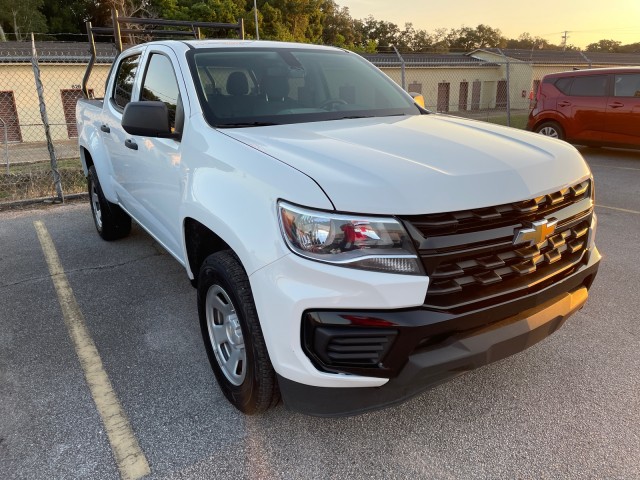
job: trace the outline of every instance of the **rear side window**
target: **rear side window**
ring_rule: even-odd
[[[570,96],[586,96],[595,97],[606,96],[606,89],[607,75],[594,75],[592,76],[577,76],[574,78],[570,88]]]
[[[569,93],[571,84],[573,80],[573,77],[560,77],[562,78],[558,78],[555,82],[555,87],[561,92],[566,95],[570,94]]]
[[[640,97],[640,74],[623,74],[621,75],[615,75],[614,86],[614,97]]]
[[[123,59],[118,66],[118,71],[116,77],[116,81],[113,94],[113,100],[118,107],[123,108],[131,101],[132,92],[136,73],[138,68],[140,54],[137,54]]]
[[[143,82],[140,101],[161,101],[165,103],[169,112],[170,126],[173,129],[175,125],[176,106],[178,101],[179,89],[173,67],[169,58],[161,54],[152,54],[150,58],[145,76]]]

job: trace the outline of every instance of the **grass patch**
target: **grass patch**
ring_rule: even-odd
[[[9,174],[6,173],[6,168],[0,168],[0,202],[11,202],[15,201],[56,196],[55,186],[49,161],[29,164],[10,164]],[[79,158],[62,160],[58,161],[58,169],[61,174],[63,194],[82,193],[87,191],[86,181]]]
[[[511,127],[519,129],[525,129],[527,124],[528,118],[528,114],[511,114]],[[487,122],[492,123],[506,126],[508,123],[508,119],[506,114],[502,115],[494,116],[487,117]]]

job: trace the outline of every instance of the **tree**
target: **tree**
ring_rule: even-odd
[[[449,44],[450,48],[468,51],[480,48],[487,48],[504,47],[506,42],[499,29],[494,29],[484,24],[480,24],[476,28],[464,27],[457,30],[452,29],[449,35]]]
[[[332,0],[326,0],[321,4],[321,9],[323,14],[322,21],[322,43],[326,45],[331,45],[343,47],[362,43],[362,39],[359,34],[360,32],[356,29],[354,20],[350,15],[348,7],[341,7]]]
[[[508,39],[505,44],[505,48],[512,49],[547,49],[552,46],[548,41],[540,37],[533,37],[527,32],[520,35],[517,39]]]
[[[597,42],[589,44],[586,48],[587,51],[592,52],[620,52],[621,42],[618,41],[602,39]]]
[[[43,33],[47,31],[47,24],[44,16],[39,9],[43,6],[43,0],[22,0],[18,1],[10,0],[0,0],[0,22],[3,32],[8,31],[12,32],[16,40],[21,41],[27,40],[28,36],[31,32],[39,33]]]

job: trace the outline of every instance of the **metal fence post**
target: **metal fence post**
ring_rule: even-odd
[[[396,45],[391,45],[399,59],[401,63],[401,83],[402,89],[406,91],[405,66],[405,62],[403,58],[400,54],[398,50],[395,46]]]
[[[31,34],[32,44],[32,64],[35,82],[39,100],[40,112],[45,132],[46,140],[50,158],[53,177],[56,190],[57,198],[58,202],[64,202],[61,179],[57,164],[57,160],[51,135],[44,97],[44,89],[41,81],[36,49],[33,33]]]
[[[4,119],[0,118],[0,122],[2,122],[4,133],[4,144],[5,150],[6,170],[6,174],[9,175],[10,173],[9,163],[8,142],[8,138],[7,125]]]
[[[506,64],[506,99],[507,121],[507,126],[511,127],[511,107],[510,109],[511,104],[510,99],[511,101],[510,80],[510,64],[509,57],[505,55],[505,53],[498,47],[498,52],[502,55],[505,60]]]

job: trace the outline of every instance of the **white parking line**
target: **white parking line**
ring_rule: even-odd
[[[96,347],[85,324],[84,318],[65,274],[52,240],[43,222],[35,221],[34,223],[58,298],[69,335],[72,340],[92,396],[105,428],[122,480],[137,479],[150,473],[150,468],[146,458],[141,449],[107,375]]]
[[[608,206],[597,204],[596,205],[597,208],[603,208],[618,211],[629,213],[638,214],[640,214],[640,211],[633,210],[615,207]]]

